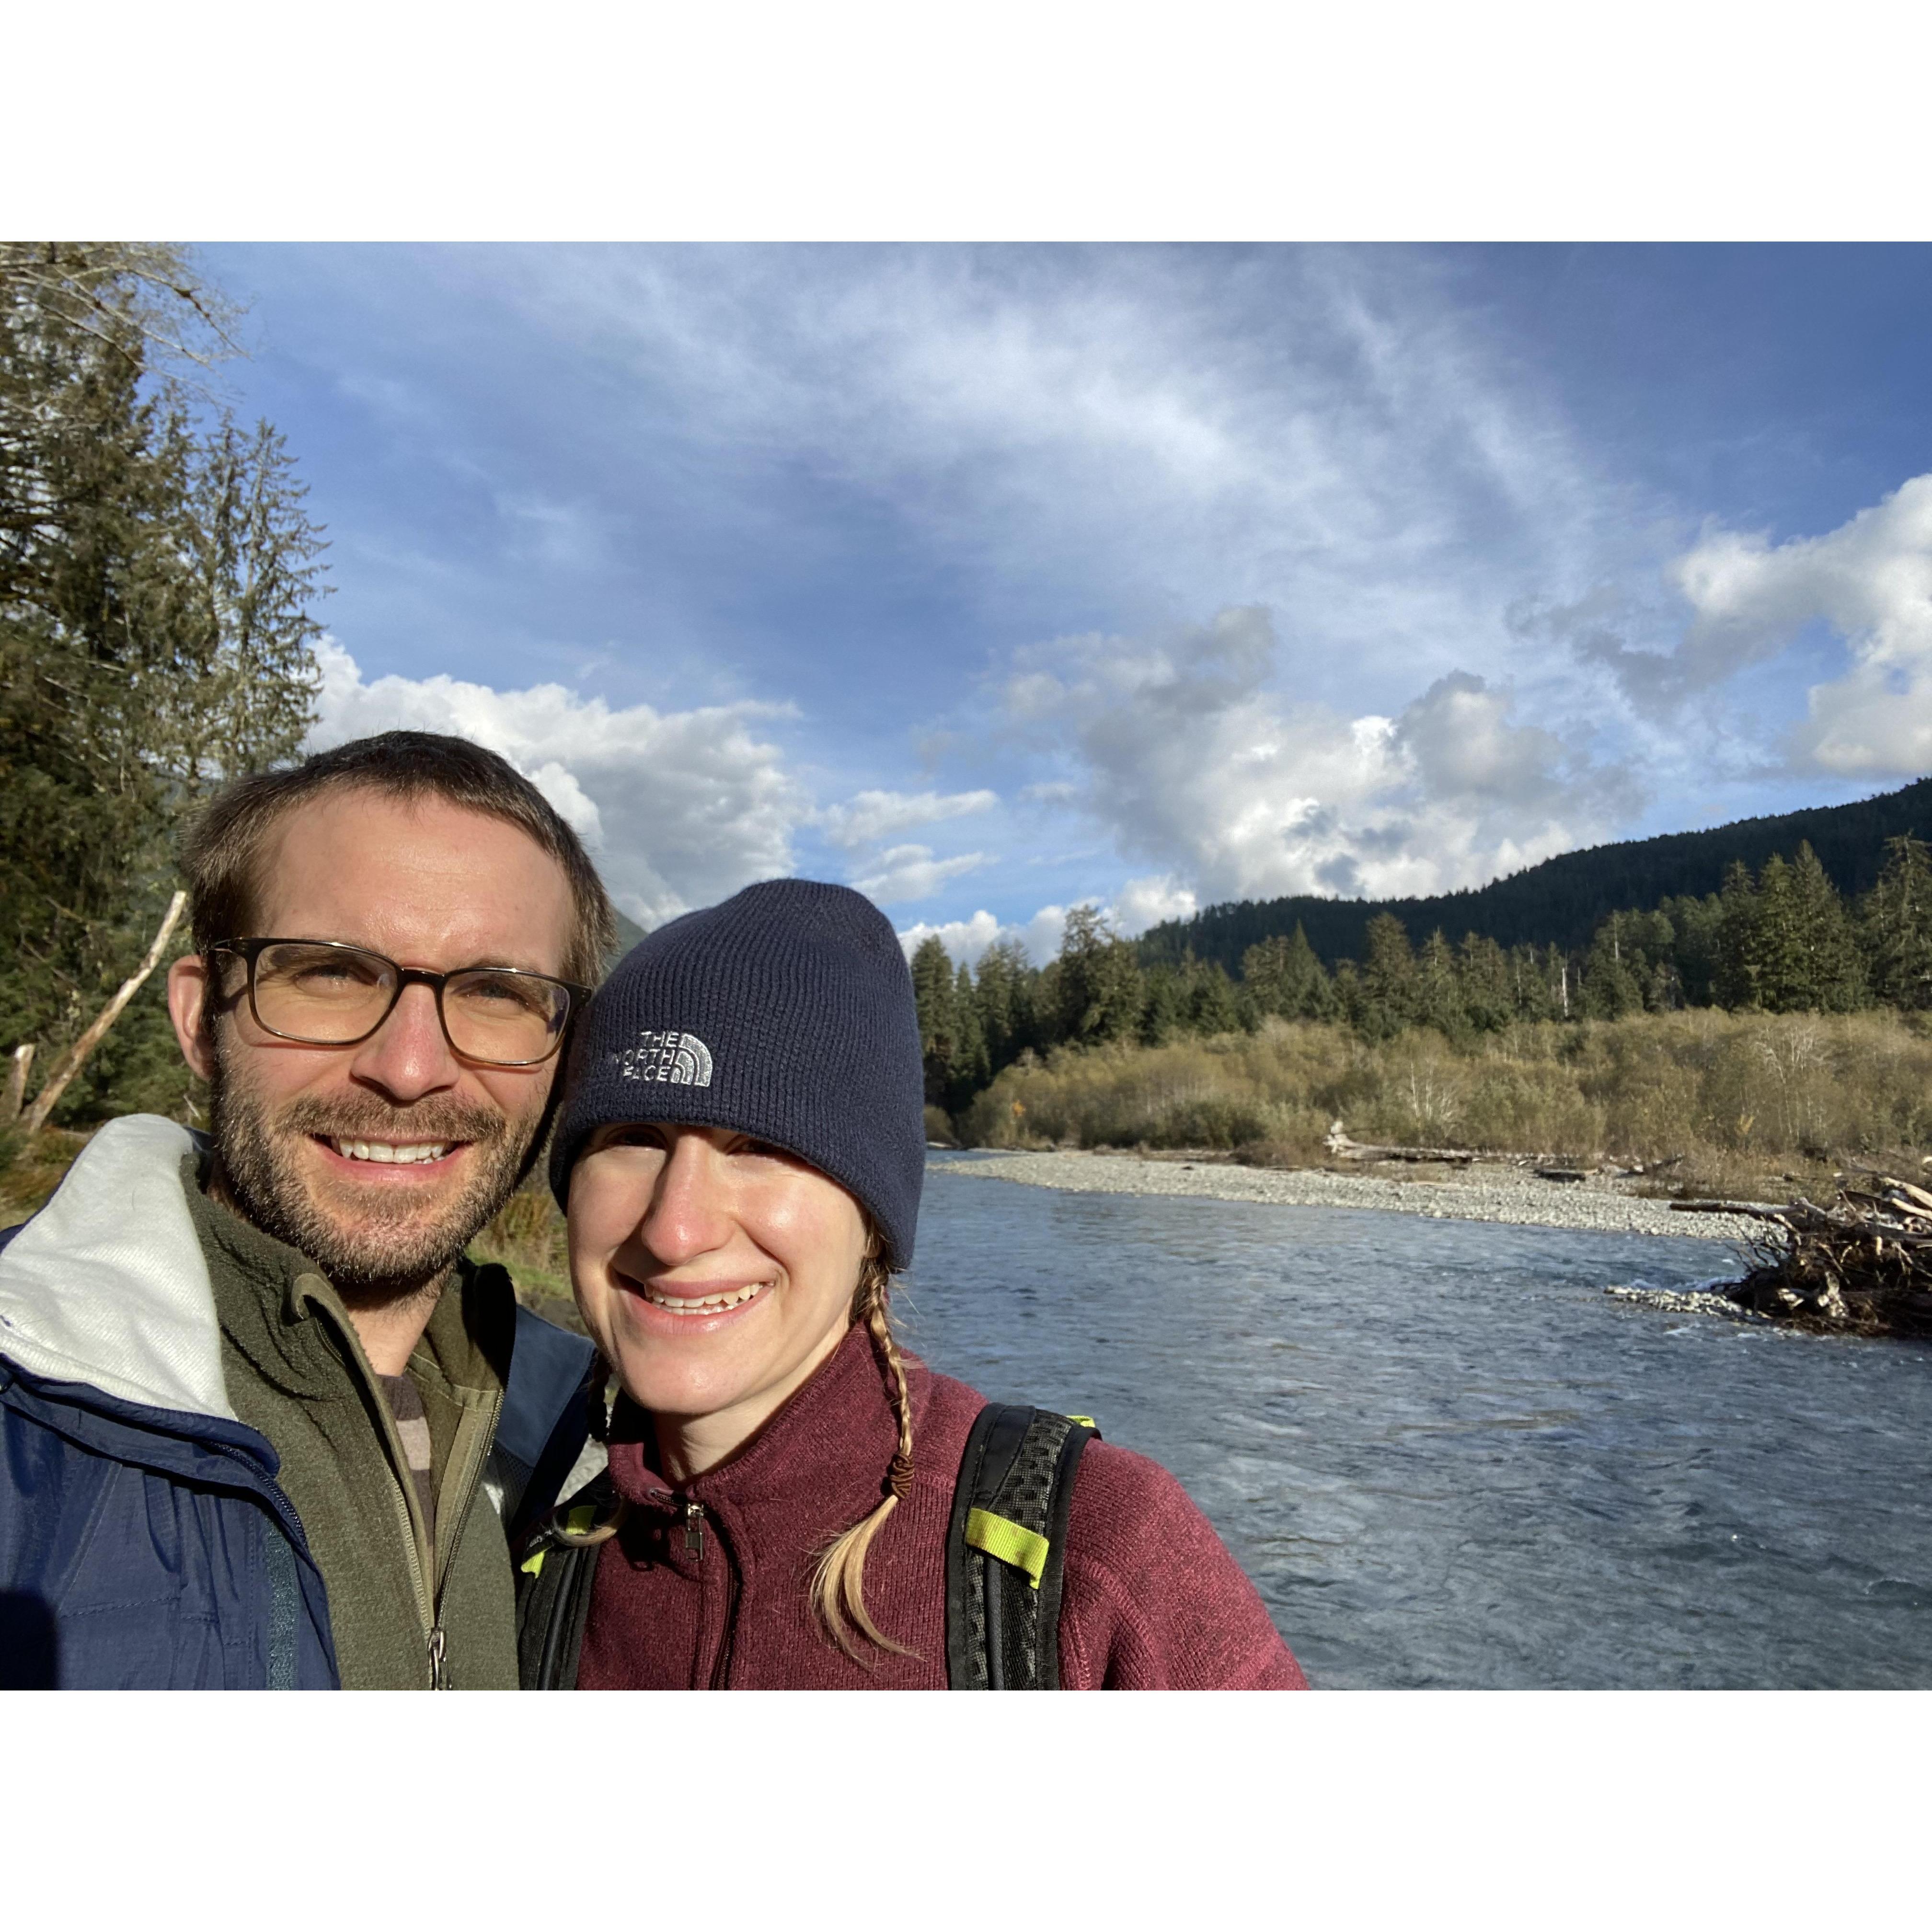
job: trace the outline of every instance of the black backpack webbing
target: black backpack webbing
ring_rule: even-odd
[[[946,1658],[949,1689],[1057,1689],[1059,1684],[1058,1639],[1066,1534],[1078,1460],[1086,1442],[1098,1433],[1090,1421],[1020,1406],[988,1405],[974,1422],[956,1488],[946,1544]],[[524,1690],[574,1690],[600,1546],[565,1544],[546,1529],[518,1567],[516,1605],[520,1679]],[[561,1515],[572,1531],[581,1532],[609,1511],[616,1495],[607,1472],[578,1492]]]
[[[946,1547],[946,1642],[949,1688],[957,1690],[1059,1688],[1058,1632],[1066,1536],[1077,1461],[1086,1442],[1098,1432],[1089,1420],[1019,1406],[988,1405],[976,1420],[968,1440],[956,1489]]]
[[[524,1690],[569,1690],[576,1688],[579,1661],[601,1545],[577,1545],[562,1542],[548,1526],[536,1537],[520,1564],[516,1578],[516,1618],[520,1684]],[[580,1534],[609,1513],[616,1496],[607,1471],[579,1492],[558,1514],[572,1532]]]

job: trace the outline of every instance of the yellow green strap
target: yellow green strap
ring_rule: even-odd
[[[1039,1588],[1050,1550],[1048,1540],[1014,1521],[975,1508],[969,1511],[964,1530],[967,1544],[1024,1573],[1034,1589]]]
[[[592,1528],[597,1515],[595,1504],[581,1504],[573,1507],[566,1512],[564,1526],[569,1534],[580,1535]],[[550,1545],[544,1545],[525,1559],[520,1566],[520,1570],[533,1576],[539,1576]]]
[[[1082,1414],[1070,1414],[1066,1419],[1097,1431],[1097,1423],[1094,1417]]]

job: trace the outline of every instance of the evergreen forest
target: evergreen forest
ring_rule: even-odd
[[[1300,923],[1250,944],[1232,974],[1218,958],[1172,953],[1160,932],[1136,944],[1115,934],[1091,907],[1071,914],[1058,958],[1038,968],[1010,941],[990,947],[974,970],[953,963],[936,936],[922,940],[913,958],[928,1100],[956,1130],[1001,1070],[1069,1047],[1159,1048],[1184,1038],[1257,1033],[1270,1021],[1329,1022],[1370,1044],[1425,1029],[1460,1046],[1532,1022],[1573,1023],[1708,1008],[1744,1014],[1847,1014],[1874,1007],[1917,1014],[1932,1008],[1932,845],[1901,830],[1870,855],[1869,889],[1848,901],[1808,842],[1767,856],[1756,869],[1734,859],[1715,892],[1664,896],[1646,909],[1610,911],[1579,946],[1550,938],[1508,944],[1473,929],[1453,941],[1438,925],[1418,943],[1393,910],[1369,910],[1358,955],[1325,963]]]

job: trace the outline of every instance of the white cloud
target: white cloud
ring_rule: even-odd
[[[998,940],[1018,941],[1034,965],[1042,965],[1058,955],[1068,909],[1057,904],[1042,908],[1029,921],[1004,924],[987,910],[976,910],[970,919],[934,923],[920,922],[897,933],[908,959],[922,940],[936,933],[956,960],[975,965],[988,948]]]
[[[1932,768],[1932,474],[1909,479],[1899,490],[1825,536],[1772,545],[1764,536],[1713,530],[1676,565],[1674,575],[1695,617],[1670,666],[1688,686],[1709,686],[1780,655],[1808,625],[1820,620],[1845,641],[1851,664],[1842,676],[1809,688],[1807,720],[1792,733],[1789,748],[1794,764],[1849,776],[1916,776]]]
[[[832,843],[850,850],[878,842],[914,827],[986,811],[998,805],[998,794],[984,789],[944,795],[930,791],[914,794],[877,790],[862,790],[844,805],[826,808],[817,814],[817,821]]]
[[[388,729],[408,728],[454,734],[498,752],[532,781],[592,848],[615,901],[646,927],[724,897],[748,882],[791,872],[793,830],[809,812],[809,801],[786,772],[779,749],[754,734],[757,721],[789,715],[788,707],[746,703],[663,713],[643,704],[615,710],[554,683],[507,692],[440,675],[418,680],[392,675],[366,682],[354,658],[332,638],[315,646],[322,679],[318,721],[309,742],[316,749]]]
[[[1168,874],[1130,879],[1124,884],[1108,912],[1115,928],[1125,936],[1135,936],[1163,920],[1188,917],[1198,909],[1197,894]]]
[[[934,924],[922,921],[898,932],[898,938],[908,959],[924,939],[937,934],[955,959],[975,965],[982,954],[997,940],[1010,933],[990,912],[980,909],[969,919]]]
[[[1121,919],[1132,923],[1160,904],[1323,892],[1378,897],[1424,893],[1476,884],[1601,834],[1636,803],[1634,783],[1620,768],[1592,765],[1549,730],[1515,722],[1514,696],[1465,671],[1442,676],[1396,716],[1344,716],[1322,704],[1291,702],[1268,688],[1279,653],[1269,613],[1250,608],[1224,610],[1208,625],[1151,639],[1092,635],[1061,640],[1022,653],[1006,695],[1012,717],[1048,742],[1070,742],[1085,807],[1108,829],[1122,854],[1163,866],[1157,880],[1137,880],[1122,893]]]
[[[907,844],[888,849],[874,862],[880,869],[868,875],[853,879],[854,886],[882,905],[929,897],[949,880],[979,869],[992,862],[987,854],[974,853],[942,860],[935,860],[930,848],[920,844]]]

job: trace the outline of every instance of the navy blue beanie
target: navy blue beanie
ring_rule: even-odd
[[[846,886],[793,879],[754,884],[719,905],[683,916],[652,932],[624,958],[596,995],[574,1044],[550,1161],[550,1180],[560,1205],[566,1203],[571,1172],[589,1136],[603,1125],[647,1120],[730,1129],[784,1148],[839,1184],[869,1212],[885,1240],[888,1266],[902,1269],[911,1261],[925,1166],[922,1058],[911,977],[892,925],[870,901]]]

